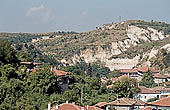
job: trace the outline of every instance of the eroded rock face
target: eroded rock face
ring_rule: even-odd
[[[170,51],[170,44],[166,44],[166,45],[161,48],[162,49],[166,49],[169,53]]]
[[[99,47],[101,46],[96,46],[95,49],[87,49],[83,51],[81,51],[79,55],[74,55],[74,57],[72,57],[72,61],[68,61],[68,62],[72,62],[73,64],[78,61],[79,61],[80,58],[82,58],[86,61],[84,62],[90,63],[94,62],[99,61],[104,64],[112,70],[117,69],[125,69],[123,68],[129,69],[134,67],[142,60],[147,57],[148,57],[148,61],[147,59],[144,63],[148,65],[150,65],[149,59],[150,59],[156,55],[158,51],[157,49],[152,49],[151,51],[145,52],[141,59],[138,55],[131,59],[125,58],[111,58],[112,56],[121,54],[124,50],[125,51],[132,46],[135,46],[143,42],[150,42],[153,40],[160,40],[166,37],[164,35],[162,32],[158,32],[158,31],[152,28],[144,29],[134,26],[128,26],[127,30],[127,38],[121,41],[112,42],[110,46],[106,48]],[[167,48],[170,49],[170,43],[163,48]],[[113,28],[113,26],[108,27],[111,28]]]

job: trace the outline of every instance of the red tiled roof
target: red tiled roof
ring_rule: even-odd
[[[123,73],[137,73],[138,72],[137,69],[120,69],[120,72]]]
[[[112,88],[113,87],[112,83],[111,85],[106,86],[106,88]]]
[[[145,94],[152,94],[161,93],[159,92],[158,92],[149,88],[147,88],[143,86],[139,86],[138,88],[140,89],[140,93]]]
[[[143,107],[145,108],[141,108],[140,110],[152,110],[151,107]]]
[[[161,86],[157,86],[159,87],[150,88],[151,90],[160,92],[161,91],[170,91],[170,88],[166,88]]]
[[[38,68],[35,68],[30,70],[31,74],[30,72],[31,75],[36,72],[37,72]]]
[[[62,104],[58,106],[58,110],[81,110],[81,108],[84,108],[84,110],[87,110],[87,105],[86,107],[82,107],[74,104],[68,103],[69,104],[63,103],[65,104]],[[93,106],[88,106],[88,110],[103,110],[103,109]],[[56,106],[55,106],[50,110],[56,110]]]
[[[85,108],[84,106],[84,110],[98,110],[103,110],[103,109],[93,106],[88,106],[88,109],[87,109],[87,105]]]
[[[142,67],[137,69],[139,70],[137,71],[144,72],[148,72],[149,70],[154,73],[159,73],[159,71],[154,69],[155,68],[147,67]]]
[[[170,97],[166,97],[168,98],[164,98],[160,100],[159,100],[149,103],[150,105],[159,106],[170,107]]]
[[[137,69],[139,70],[137,71],[144,72],[148,72],[149,70],[149,68],[147,67],[142,67]]]
[[[59,109],[57,110],[81,110],[81,106],[80,106],[73,104],[67,103],[69,104],[64,103],[64,104],[59,105]],[[56,110],[56,106],[55,106],[50,110]]]
[[[137,99],[131,99],[137,102],[134,104],[137,106],[143,106],[147,104],[147,103]]]
[[[160,73],[157,73],[153,74],[154,79],[155,78],[164,79],[169,77],[170,76],[159,74]]]
[[[108,104],[115,105],[119,105],[130,106],[135,105],[142,106],[146,105],[146,103],[142,101],[128,98],[122,98],[118,99]]]
[[[60,70],[54,70],[54,75],[59,76],[64,76],[69,74],[69,72],[67,72]]]
[[[108,104],[107,102],[100,102],[94,105],[94,106],[98,107],[102,107]]]
[[[161,71],[157,70],[153,69],[155,68],[150,68],[150,71],[154,73],[159,73]]]

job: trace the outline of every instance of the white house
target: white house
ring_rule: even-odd
[[[158,84],[165,82],[169,80],[169,76],[167,75],[163,75],[158,73],[154,73],[156,74],[153,74],[154,82]]]
[[[134,98],[137,99],[141,100],[142,101],[147,102],[148,99],[157,97],[160,98],[161,92],[160,91],[156,91],[152,90],[149,88],[147,88],[143,86],[139,86],[138,88],[140,89],[140,92],[136,94],[134,94]]]
[[[152,90],[158,92],[160,92],[160,98],[162,98],[170,96],[170,88],[162,87],[164,86],[158,86],[160,87],[149,88]]]

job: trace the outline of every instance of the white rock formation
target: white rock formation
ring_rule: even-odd
[[[107,48],[103,49],[102,47],[98,46],[95,50],[93,49],[87,49],[83,51],[81,51],[80,55],[76,55],[72,58],[72,62],[75,63],[76,61],[80,61],[78,60],[83,57],[85,61],[85,62],[89,63],[99,61],[106,65],[108,67],[112,70],[117,69],[128,69],[132,68],[138,64],[140,59],[140,56],[137,56],[131,59],[125,58],[109,59],[114,55],[118,55],[122,53],[122,51],[126,51],[130,46],[135,46],[142,41],[146,42],[146,41],[150,42],[152,40],[160,40],[166,37],[164,35],[162,32],[158,32],[158,31],[152,28],[144,29],[134,26],[128,26],[127,30],[127,34],[128,38],[122,41],[114,42],[112,42],[109,48]],[[143,57],[144,59],[147,55],[149,58],[145,63],[149,65],[150,65],[149,59],[150,59],[156,55],[158,51],[159,50],[153,49],[149,52],[144,53]],[[169,44],[165,46],[163,47],[166,48],[170,50],[170,44]],[[108,26],[107,28],[111,29],[115,27],[113,26]],[[102,29],[104,29],[103,27]]]

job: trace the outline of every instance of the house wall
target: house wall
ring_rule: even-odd
[[[166,96],[170,95],[170,90],[163,90],[165,91],[161,91],[161,95],[168,95]]]
[[[161,83],[165,82],[166,80],[167,79],[162,79],[154,78],[154,82],[158,84]]]
[[[114,106],[116,110],[133,110],[132,107],[122,106]]]
[[[152,106],[150,107],[154,110],[170,110],[170,107],[162,107],[156,106]]]
[[[135,97],[133,98],[138,99],[142,101],[147,102],[147,100],[151,98],[158,97],[160,98],[160,94],[142,94],[140,93],[133,96]]]

